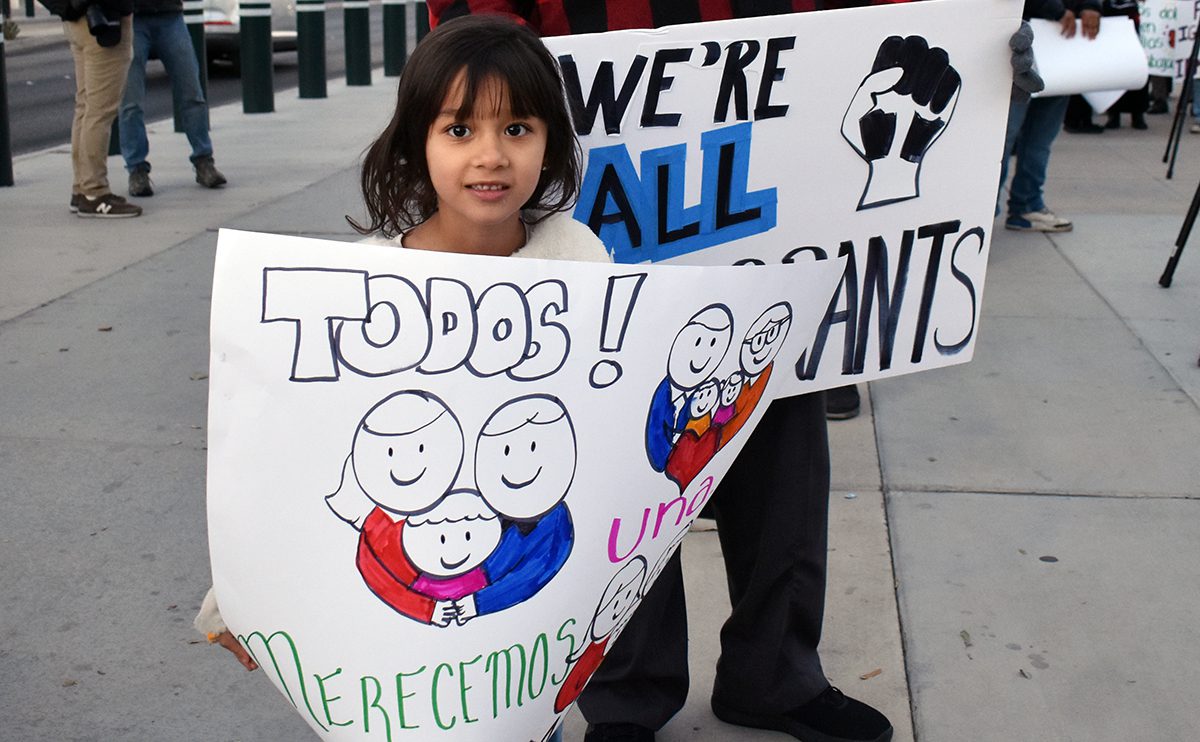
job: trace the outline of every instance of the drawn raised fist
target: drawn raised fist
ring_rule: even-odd
[[[961,75],[950,65],[948,54],[940,47],[931,47],[921,36],[891,36],[881,43],[871,70],[854,95],[842,122],[842,136],[869,165],[869,176],[857,209],[872,208],[917,197],[919,193],[919,176],[922,159],[950,121],[961,87]]]

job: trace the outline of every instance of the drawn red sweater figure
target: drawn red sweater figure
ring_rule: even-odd
[[[577,698],[603,659],[608,647],[619,635],[644,595],[646,584],[647,563],[644,557],[637,555],[624,564],[610,581],[600,600],[588,631],[588,643],[579,654],[567,658],[568,664],[573,663],[557,694],[554,707],[556,714],[566,710]]]
[[[404,551],[402,537],[407,515],[427,510],[451,489],[463,462],[464,438],[458,419],[439,398],[425,391],[407,390],[387,396],[368,411],[357,427],[351,453],[344,465],[339,489],[325,498],[332,512],[360,532],[356,563],[367,587],[393,609],[418,621],[445,626],[459,614],[452,601],[431,598],[411,590],[419,572]]]
[[[781,302],[766,309],[749,328],[741,345],[739,360],[745,381],[734,405],[734,413],[722,427],[718,448],[723,447],[735,436],[756,408],[763,395],[773,367],[773,360],[783,345],[788,333],[792,319],[792,312],[789,303]]]

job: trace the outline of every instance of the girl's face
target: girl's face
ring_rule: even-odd
[[[536,117],[517,117],[512,113],[506,86],[500,81],[488,81],[479,91],[470,117],[460,118],[456,112],[462,105],[465,86],[464,74],[460,73],[455,79],[427,135],[426,154],[430,179],[438,201],[437,218],[459,230],[490,230],[509,225],[516,226],[520,210],[535,192],[542,170],[547,140],[546,122]]]

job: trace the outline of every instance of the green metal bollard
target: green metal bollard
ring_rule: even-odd
[[[324,0],[298,0],[296,7],[297,15],[299,95],[300,99],[318,99],[327,97],[326,80],[325,7]]]
[[[370,38],[369,29],[369,0],[343,0],[344,17],[346,83],[350,86],[366,86],[371,84]]]
[[[7,87],[4,36],[0,31],[0,186],[14,186],[14,181],[12,160],[11,137],[7,96]]]
[[[243,112],[248,113],[264,113],[274,111],[271,24],[271,6],[269,0],[240,0],[238,9],[240,25],[240,57],[243,100]]]
[[[429,33],[430,28],[429,14],[426,1],[415,2],[415,18],[416,40],[418,43]]]
[[[407,40],[407,5],[405,0],[383,0],[382,6],[384,71],[385,77],[395,77],[400,75],[406,62],[407,52],[406,46]]]

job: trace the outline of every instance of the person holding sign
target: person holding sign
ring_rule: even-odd
[[[1049,96],[1020,101],[1014,98],[1010,107],[1005,144],[1001,166],[1000,189],[1006,183],[1010,157],[1016,156],[1016,163],[1012,183],[1009,190],[1008,211],[1005,228],[1016,231],[1065,232],[1074,229],[1071,221],[1056,214],[1046,207],[1043,192],[1052,144],[1063,124],[1069,100],[1069,96]],[[1069,38],[1075,36],[1077,15],[1080,22],[1080,30],[1085,38],[1094,39],[1099,32],[1100,20],[1100,0],[1043,0],[1026,0],[1023,15],[1025,19],[1042,18],[1060,22],[1062,35]]]
[[[728,723],[784,731],[800,739],[884,741],[891,739],[892,725],[882,713],[841,693],[825,678],[818,654],[825,594],[829,475],[825,395],[818,393],[773,401],[712,499],[729,580],[733,612],[721,631],[722,648],[712,700],[715,715]],[[620,639],[607,645],[607,656],[577,701],[589,725],[586,742],[609,740],[648,741],[683,706],[688,692],[687,631],[680,557],[677,551],[646,595]],[[698,0],[609,0],[593,3],[543,0],[535,4],[503,0],[430,0],[431,26],[470,13],[501,13],[524,22],[545,36],[589,33],[883,3],[887,0],[732,0],[723,3]],[[664,389],[650,448],[656,467],[670,450],[667,429],[678,429],[685,414]]]
[[[395,247],[467,254],[609,262],[604,245],[584,226],[562,213],[575,200],[580,178],[579,155],[555,60],[533,32],[507,19],[477,17],[446,24],[430,34],[410,57],[399,84],[395,114],[364,157],[361,183],[369,219],[364,224],[350,223],[363,234],[378,233]],[[423,508],[440,501],[452,515],[498,538],[493,548],[481,551],[482,573],[458,564],[457,568],[414,570],[413,588],[437,591],[438,622],[462,622],[538,590],[565,559],[570,541],[555,535],[571,525],[560,498],[573,477],[574,465],[521,490],[528,498],[508,492],[491,480],[513,481],[509,471],[483,467],[477,496],[451,493],[462,452],[462,435],[440,407],[408,393],[389,399],[383,433],[409,433],[414,413],[428,426],[439,420],[449,429],[437,458],[454,470],[433,488],[406,486],[393,494],[402,500],[385,499],[391,510],[352,508],[334,494],[331,509],[355,528],[366,529],[366,516],[395,523],[419,500]],[[514,436],[545,435],[555,438],[555,445],[542,447],[551,455],[562,454],[570,424],[566,411],[551,398],[521,398],[501,407],[482,432],[477,454]],[[196,628],[227,649],[250,671],[258,665],[224,624],[211,588],[195,621]],[[421,542],[426,534],[441,544],[441,518],[432,510],[411,528],[404,542],[422,564],[443,558]],[[389,453],[389,441],[371,431],[368,412],[346,469]],[[362,489],[388,493],[396,475],[390,468],[365,467],[382,479]],[[560,557],[547,564],[543,552],[548,543]],[[501,534],[493,511],[511,521]],[[529,425],[510,424],[515,417]],[[393,407],[403,413],[397,422]]]

